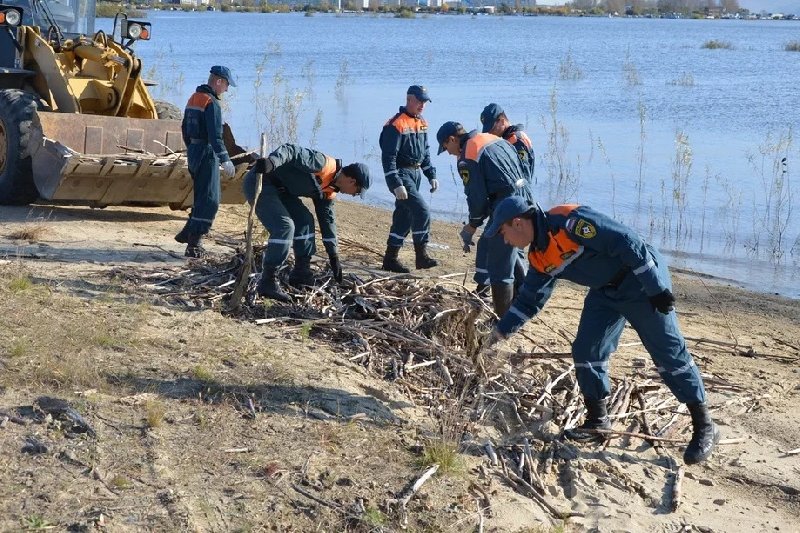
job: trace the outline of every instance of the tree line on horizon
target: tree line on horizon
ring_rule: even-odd
[[[740,7],[739,0],[573,0],[561,6],[535,5],[535,0],[494,0],[496,14],[525,14],[556,15],[592,14],[645,15],[658,16],[674,14],[689,17],[700,17],[712,14],[748,14],[748,10]],[[303,11],[307,12],[322,11],[336,11],[339,1],[319,0],[311,2],[307,0],[290,0],[282,2],[272,2],[265,0],[211,0],[208,5],[213,8],[222,11],[280,12]],[[342,0],[341,4],[342,10],[401,14],[405,12],[438,13],[465,13],[477,11],[491,3],[484,0],[459,0],[436,7],[400,4],[382,4],[364,8],[358,0]],[[205,7],[155,0],[131,3],[127,9],[172,8],[191,10]],[[98,16],[110,16],[105,12],[111,12],[111,16],[119,10],[126,9],[125,4],[101,2],[97,6]]]

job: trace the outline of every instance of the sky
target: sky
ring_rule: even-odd
[[[784,13],[782,14],[792,13],[800,15],[800,0],[738,0],[741,7],[748,9],[752,12],[757,13],[764,11],[771,13]],[[538,0],[537,5],[562,5],[568,2],[568,0]]]
[[[785,14],[789,13],[800,14],[800,0],[739,0],[740,6],[747,9],[755,13],[760,13],[762,10],[773,13],[781,13]]]

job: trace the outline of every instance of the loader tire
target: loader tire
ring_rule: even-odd
[[[159,119],[182,120],[183,116],[183,112],[177,105],[161,100],[157,100],[154,102],[158,120]]]
[[[28,149],[33,121],[36,116],[38,98],[33,94],[17,89],[0,89],[0,205],[26,205],[36,200],[39,195],[33,179],[31,158]]]

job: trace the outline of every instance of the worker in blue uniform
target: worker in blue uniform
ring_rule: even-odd
[[[444,151],[457,157],[457,168],[463,183],[469,212],[469,221],[462,228],[460,234],[465,252],[469,252],[474,244],[473,237],[486,218],[491,224],[493,207],[504,198],[518,195],[532,200],[532,195],[518,156],[510,144],[499,137],[486,133],[479,133],[475,130],[467,133],[460,123],[451,121],[443,124],[436,133],[440,153]],[[485,272],[477,272],[483,264],[491,286],[493,306],[496,314],[501,317],[511,304],[515,280],[514,272],[520,252],[505,243],[501,236],[488,237],[485,232],[481,237],[485,245],[478,245],[481,256],[476,258],[476,281]]]
[[[314,278],[310,266],[312,256],[316,253],[314,217],[302,201],[301,197],[310,198],[313,202],[324,245],[328,255],[330,268],[336,281],[342,281],[342,270],[339,258],[333,201],[337,192],[353,195],[362,195],[370,187],[370,174],[366,165],[357,162],[343,167],[342,162],[318,151],[291,144],[283,144],[266,157],[258,160],[245,176],[243,187],[246,199],[252,204],[255,200],[257,172],[263,175],[261,192],[256,202],[255,213],[270,234],[263,255],[263,268],[257,291],[258,295],[285,302],[290,301],[290,297],[279,285],[277,273],[287,258],[290,247],[294,249],[295,263],[289,277],[289,283],[294,286],[313,286]]]
[[[399,261],[398,255],[406,237],[411,231],[415,252],[415,265],[418,270],[435,267],[438,263],[429,256],[427,249],[431,224],[429,209],[420,189],[423,175],[429,180],[431,194],[438,189],[439,183],[436,177],[436,168],[431,164],[428,137],[428,125],[422,114],[426,104],[431,100],[426,88],[413,84],[407,90],[406,103],[384,126],[379,138],[385,179],[389,189],[395,197],[395,208],[382,266],[384,270],[400,273],[409,273],[409,269]]]
[[[533,183],[534,179],[535,155],[531,140],[524,130],[522,124],[512,124],[505,113],[501,106],[495,103],[490,103],[483,110],[480,116],[483,133],[490,133],[506,140],[515,148],[520,159],[521,164],[529,182]]]
[[[557,280],[562,278],[589,287],[572,350],[576,375],[587,411],[585,422],[580,427],[566,431],[566,436],[576,440],[596,439],[598,435],[587,430],[607,430],[611,428],[606,402],[610,391],[608,372],[610,354],[615,351],[626,322],[636,331],[665,383],[677,400],[688,405],[694,432],[684,454],[685,464],[696,464],[709,458],[719,438],[719,432],[709,413],[702,378],[681,334],[674,307],[675,299],[671,291],[671,281],[665,258],[630,228],[586,206],[561,205],[545,211],[522,197],[511,197],[500,202],[495,209],[493,221],[485,233],[501,235],[508,244],[521,248],[529,246],[528,256],[530,267],[522,288],[509,310],[496,325],[487,346],[509,336],[540,311],[550,296]]]
[[[200,241],[210,230],[218,210],[221,196],[220,173],[220,164],[226,177],[233,177],[236,171],[223,142],[223,125],[219,101],[230,86],[236,86],[230,68],[218,65],[211,67],[207,84],[198,86],[186,105],[182,122],[182,136],[187,149],[188,168],[193,181],[193,203],[190,216],[184,227],[175,237],[176,241],[187,244],[185,255],[189,257],[201,257],[206,253]]]

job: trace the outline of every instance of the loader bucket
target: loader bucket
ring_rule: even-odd
[[[34,182],[42,198],[57,202],[80,203],[98,207],[129,204],[168,205],[174,209],[185,209],[192,205],[192,181],[188,169],[180,129],[180,122],[176,120],[152,120],[47,112],[40,111],[33,127],[31,151]],[[248,164],[239,164],[234,178],[221,177],[222,203],[235,204],[244,202],[241,185]]]

